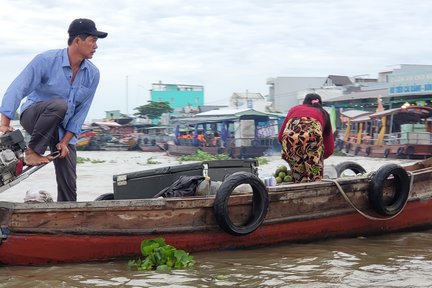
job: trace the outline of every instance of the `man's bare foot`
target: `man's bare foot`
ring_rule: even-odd
[[[37,166],[43,164],[49,163],[50,161],[49,157],[45,156],[43,156],[37,153],[30,148],[28,148],[25,153],[25,161],[26,165],[31,166]]]

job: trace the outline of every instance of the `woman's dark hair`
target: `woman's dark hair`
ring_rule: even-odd
[[[331,127],[330,117],[328,113],[322,106],[322,100],[320,95],[315,93],[310,93],[306,95],[304,99],[303,104],[308,105],[320,110],[322,113],[324,117],[325,122],[323,134],[328,134],[331,130],[330,131]]]

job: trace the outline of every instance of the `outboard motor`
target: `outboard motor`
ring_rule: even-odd
[[[24,152],[26,148],[26,144],[23,136],[20,130],[15,130],[0,136],[0,187],[12,181],[23,172],[24,160]]]

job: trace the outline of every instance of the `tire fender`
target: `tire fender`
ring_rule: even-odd
[[[389,150],[388,148],[384,150],[384,158],[388,158],[390,152],[390,148]]]
[[[371,151],[371,147],[367,147],[365,150],[365,154],[368,156],[369,156]]]
[[[404,207],[409,195],[410,185],[410,181],[407,171],[397,164],[388,164],[379,168],[372,177],[368,190],[368,194],[369,202],[375,212],[384,216],[392,216],[400,212]],[[392,194],[390,201],[384,199],[384,187],[387,180],[392,174],[394,183],[391,184]]]
[[[239,158],[242,159],[248,158],[247,157],[247,153],[246,155],[247,151],[247,148],[243,146],[243,147],[240,148],[240,154]]]
[[[396,153],[398,157],[401,157],[404,153],[404,147],[400,147],[398,148]]]
[[[366,173],[366,171],[362,166],[357,163],[353,161],[346,161],[336,165],[335,168],[337,173],[337,177],[340,177],[344,171],[349,170],[353,171],[356,174],[362,174]]]
[[[357,155],[358,155],[358,154],[361,149],[360,145],[359,147],[358,145],[355,149],[355,150],[354,154]]]
[[[268,193],[266,188],[262,181],[255,175],[249,172],[241,171],[229,175],[220,186],[216,194],[214,205],[214,212],[216,221],[221,229],[232,235],[241,236],[249,234],[256,230],[263,222],[266,216],[269,202]],[[251,186],[253,191],[251,215],[245,225],[237,225],[232,222],[229,216],[228,209],[228,201],[233,190],[241,184],[248,184]]]
[[[343,147],[343,141],[341,139],[337,139],[335,143],[335,148],[337,151],[341,151]]]
[[[351,147],[351,143],[347,142],[349,143],[346,143],[345,148],[346,153],[349,153]]]
[[[405,154],[411,156],[413,153],[414,155],[415,149],[414,147],[410,145],[411,146],[406,147],[405,152]]]

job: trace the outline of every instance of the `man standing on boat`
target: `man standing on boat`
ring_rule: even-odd
[[[38,55],[31,61],[11,84],[4,95],[0,109],[1,117],[0,132],[4,133],[13,130],[9,121],[13,119],[22,99],[27,98],[21,108],[20,119],[21,125],[31,136],[25,155],[25,161],[27,166],[36,166],[53,161],[55,166],[58,194],[58,201],[76,201],[76,151],[75,144],[93,99],[100,77],[98,68],[90,61],[98,47],[96,42],[100,38],[105,38],[108,34],[97,30],[94,21],[87,19],[75,19],[70,25],[68,31],[69,36],[67,48],[46,51]],[[52,152],[59,151],[60,156],[56,159],[49,155],[43,156],[48,146]]]

